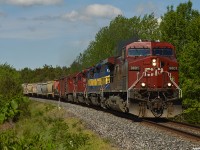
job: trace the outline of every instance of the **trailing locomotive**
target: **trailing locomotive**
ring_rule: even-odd
[[[167,42],[151,41],[135,41],[124,46],[121,50],[120,56],[114,57],[110,57],[100,62],[94,66],[72,75],[61,78],[57,84],[57,87],[54,87],[52,82],[52,91],[57,88],[57,95],[59,92],[59,97],[67,101],[79,103],[85,103],[89,105],[96,105],[105,108],[133,114],[139,117],[174,117],[182,112],[182,107],[181,102],[182,92],[178,84],[178,63],[176,57],[174,46]],[[29,90],[24,90],[26,94],[30,95],[32,93],[28,93],[32,84],[28,84],[26,87],[24,83],[23,87],[29,89]],[[48,96],[48,87],[45,93],[42,94]]]

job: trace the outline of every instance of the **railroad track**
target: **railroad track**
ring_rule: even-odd
[[[63,102],[59,102],[54,100],[50,100],[34,98],[29,99],[35,100],[46,103],[52,103],[58,107],[62,107],[62,109],[66,109],[85,122],[86,122],[87,127],[97,133],[104,138],[108,138],[121,149],[189,149],[196,148],[200,147],[199,141],[192,140],[192,138],[182,138],[173,134],[175,132],[165,132],[165,129],[161,129],[155,128],[155,125],[151,125],[152,127],[146,124],[144,124],[143,120],[133,116],[130,114],[124,114],[119,112],[103,109],[98,108],[100,107],[95,107],[87,106],[90,108],[86,108],[87,105],[81,104],[85,107],[80,107],[80,103],[79,105],[67,104]],[[160,118],[156,123],[167,123],[167,121],[163,122]]]
[[[178,122],[167,120],[167,119],[163,121],[159,121],[153,120],[154,121],[147,119],[143,119],[142,122],[143,123],[154,126],[155,127],[157,127],[167,130],[167,131],[180,136],[186,138],[190,138],[188,139],[194,140],[198,142],[200,142],[200,127],[198,126],[196,126],[184,123]]]
[[[125,118],[134,122],[140,122],[145,124],[150,125],[154,127],[158,127],[168,131],[169,132],[170,132],[173,134],[180,135],[181,137],[188,138],[191,140],[193,140],[199,142],[200,140],[200,127],[184,123],[177,122],[161,118],[145,119],[138,118],[135,116],[131,114],[122,113],[117,111],[105,109],[99,107],[93,106],[89,106],[85,104],[78,104],[79,105],[86,107],[88,107],[92,108],[96,110],[102,111],[108,113],[110,113],[118,117]],[[37,100],[37,98],[36,98],[32,98],[30,99]],[[77,106],[77,102],[76,104]]]

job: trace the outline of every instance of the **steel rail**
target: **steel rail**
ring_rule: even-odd
[[[191,138],[199,142],[200,140],[200,135],[198,134],[196,134],[189,132],[178,129],[174,127],[170,127],[163,124],[160,124],[157,122],[146,120],[143,119],[142,122],[150,124],[154,126],[157,126],[163,128],[168,130],[166,131],[172,131],[170,132],[177,133],[179,135],[181,135],[185,137]]]
[[[190,124],[182,122],[180,122],[169,120],[169,122],[171,122],[178,125],[178,124],[182,125],[186,127],[193,128],[200,130],[200,126]]]
[[[142,118],[138,118],[131,114],[123,113],[120,112],[107,109],[105,109],[98,107],[94,106],[90,106],[84,105],[84,107],[88,107],[105,112],[106,113],[110,113],[118,117],[124,118],[130,120],[134,122],[138,122],[145,123],[149,124],[155,127],[157,126],[163,128],[163,129],[167,129],[168,132],[175,133],[182,136],[186,138],[186,137],[194,140],[199,142],[200,140],[200,135],[192,133],[185,131],[172,127],[170,127],[166,125],[164,125],[164,124],[165,123],[169,122],[168,123],[172,122],[177,123],[177,122],[166,119],[162,122],[163,120],[156,121],[152,121]],[[192,126],[193,128],[193,125],[189,125],[185,123],[181,123],[179,124],[184,124],[186,126],[190,127]],[[32,97],[29,99],[36,100],[40,100],[37,98],[32,98]],[[200,127],[196,126],[194,126],[195,128],[200,129]],[[78,104],[82,106],[84,104]],[[56,101],[54,100],[54,102],[58,102]],[[162,125],[159,123],[163,123]],[[44,98],[43,100],[45,100]],[[76,104],[77,106],[77,103]]]

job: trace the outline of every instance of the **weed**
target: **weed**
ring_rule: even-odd
[[[1,132],[0,137],[0,149],[5,150],[9,149],[13,150],[17,149],[24,149],[39,150],[37,149],[47,150],[68,149],[66,150],[91,149],[110,149],[110,147],[97,137],[90,131],[84,129],[83,122],[75,118],[64,118],[66,111],[63,110],[57,111],[56,107],[37,102],[31,102],[29,107],[30,111],[30,117],[25,116],[20,118],[13,129]]]

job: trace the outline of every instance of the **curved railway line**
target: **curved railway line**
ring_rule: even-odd
[[[180,135],[181,137],[188,138],[195,141],[200,142],[200,127],[198,126],[196,126],[184,123],[172,121],[170,120],[165,119],[167,120],[158,121],[154,119],[153,121],[148,119],[143,119],[142,122],[146,124],[155,126],[156,127],[160,128],[177,135]]]
[[[190,124],[173,121],[167,119],[161,118],[139,118],[131,114],[123,113],[117,111],[105,109],[95,106],[91,105],[81,104],[74,103],[74,104],[92,108],[96,110],[102,111],[108,113],[110,113],[118,117],[119,117],[134,121],[135,122],[140,122],[140,123],[145,125],[149,125],[153,127],[157,127],[162,130],[164,130],[171,133],[182,137],[185,138],[189,139],[195,142],[200,142],[200,126],[195,126]],[[37,98],[32,98],[30,99],[37,100]],[[68,102],[71,103],[73,102]]]

